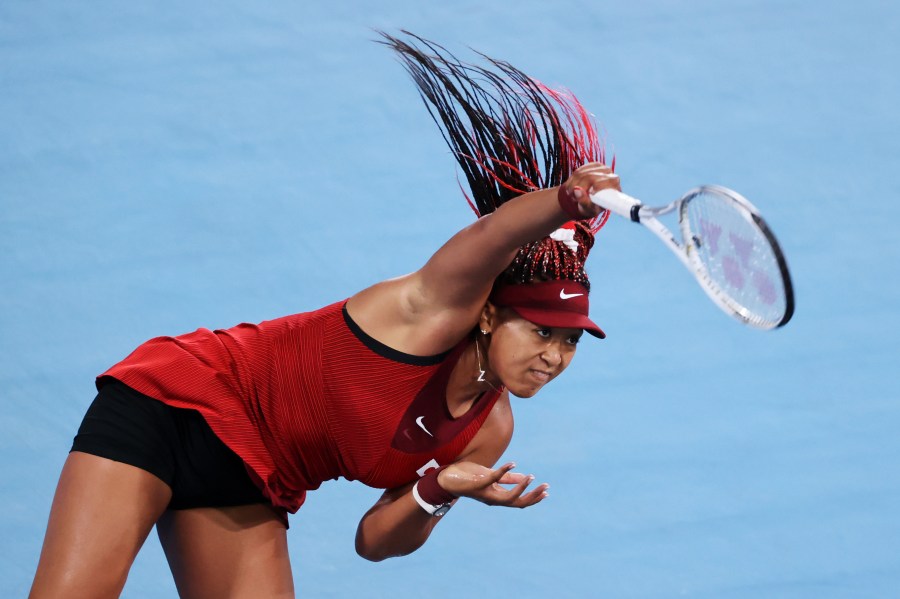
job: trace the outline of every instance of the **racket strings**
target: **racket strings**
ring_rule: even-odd
[[[765,233],[746,209],[729,197],[705,191],[689,199],[683,208],[682,225],[685,246],[700,271],[701,283],[710,287],[729,308],[752,324],[765,327],[778,326],[783,320],[788,309],[783,275],[777,255]]]

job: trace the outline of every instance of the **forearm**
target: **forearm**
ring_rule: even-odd
[[[481,304],[494,279],[510,264],[520,246],[545,236],[572,218],[561,209],[557,196],[557,187],[528,193],[504,204],[493,213],[481,218],[452,237],[429,261],[418,273],[423,304],[431,306],[466,306],[470,304]]]
[[[486,241],[490,244],[495,244],[500,252],[514,252],[522,245],[546,236],[572,218],[562,209],[558,200],[558,188],[554,187],[549,189],[543,189],[525,194],[500,206],[496,211],[480,220],[487,226]]]
[[[504,204],[493,213],[483,217],[451,238],[434,256],[431,262],[445,268],[443,261],[450,257],[457,265],[467,265],[471,268],[485,270],[484,277],[490,280],[506,267],[520,246],[545,236],[572,218],[561,209],[557,197],[557,187],[528,193]],[[457,259],[468,255],[479,259],[473,260]]]
[[[417,274],[420,305],[468,309],[482,303],[495,277],[506,268],[522,245],[543,238],[573,218],[594,218],[602,210],[590,200],[590,194],[605,188],[620,189],[618,177],[604,164],[591,163],[582,166],[571,175],[562,188],[554,187],[530,192],[504,203],[492,213],[483,217],[451,238]]]
[[[412,496],[411,485],[401,490],[387,492],[382,498],[360,521],[356,536],[356,551],[362,557],[371,561],[381,561],[388,558],[407,555],[415,551],[425,543],[439,519],[425,512],[416,502]]]

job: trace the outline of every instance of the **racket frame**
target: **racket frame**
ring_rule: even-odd
[[[592,201],[618,215],[643,225],[657,236],[678,258],[695,277],[703,290],[718,307],[744,324],[762,329],[774,329],[782,326],[790,320],[794,311],[793,287],[785,258],[775,237],[755,206],[740,194],[730,189],[715,185],[703,185],[692,189],[677,200],[665,206],[653,207],[643,205],[641,201],[615,189],[603,189],[591,196]],[[740,304],[711,279],[693,243],[693,232],[686,214],[688,204],[695,197],[704,193],[716,195],[731,201],[737,208],[740,215],[763,234],[773,251],[779,270],[785,293],[785,312],[779,321],[761,320],[753,316],[752,312]],[[676,211],[681,235],[681,240],[658,218]]]

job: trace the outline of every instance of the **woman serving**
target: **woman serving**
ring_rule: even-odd
[[[461,63],[441,48],[409,34],[405,39],[384,35],[384,41],[405,63],[468,180],[470,204],[480,218],[451,238],[416,272],[380,283],[324,308],[260,323],[149,340],[97,378],[98,395],[86,414],[61,474],[32,591],[32,597],[118,597],[139,548],[155,525],[182,597],[294,596],[286,537],[287,519],[323,481],[342,477],[387,490],[360,521],[355,543],[359,555],[375,561],[416,551],[455,502],[466,497],[491,505],[526,508],[546,498],[547,484],[528,490],[534,478],[513,471],[513,463],[495,468],[514,432],[510,396],[531,397],[568,367],[583,333],[605,336],[588,315],[589,282],[583,266],[605,214],[589,200],[590,193],[620,185],[607,165],[592,122],[574,97],[551,90],[507,64],[489,59],[487,68]]]

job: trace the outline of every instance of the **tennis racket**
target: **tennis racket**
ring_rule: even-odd
[[[592,195],[591,200],[596,204],[646,227],[656,234],[693,274],[707,295],[724,311],[745,324],[762,329],[773,329],[785,325],[792,317],[794,310],[793,287],[785,258],[775,237],[755,207],[737,192],[720,186],[706,185],[691,190],[675,202],[659,207],[644,206],[640,201],[614,189],[604,189]],[[677,215],[679,235],[675,234],[660,221],[660,217],[673,213]]]

